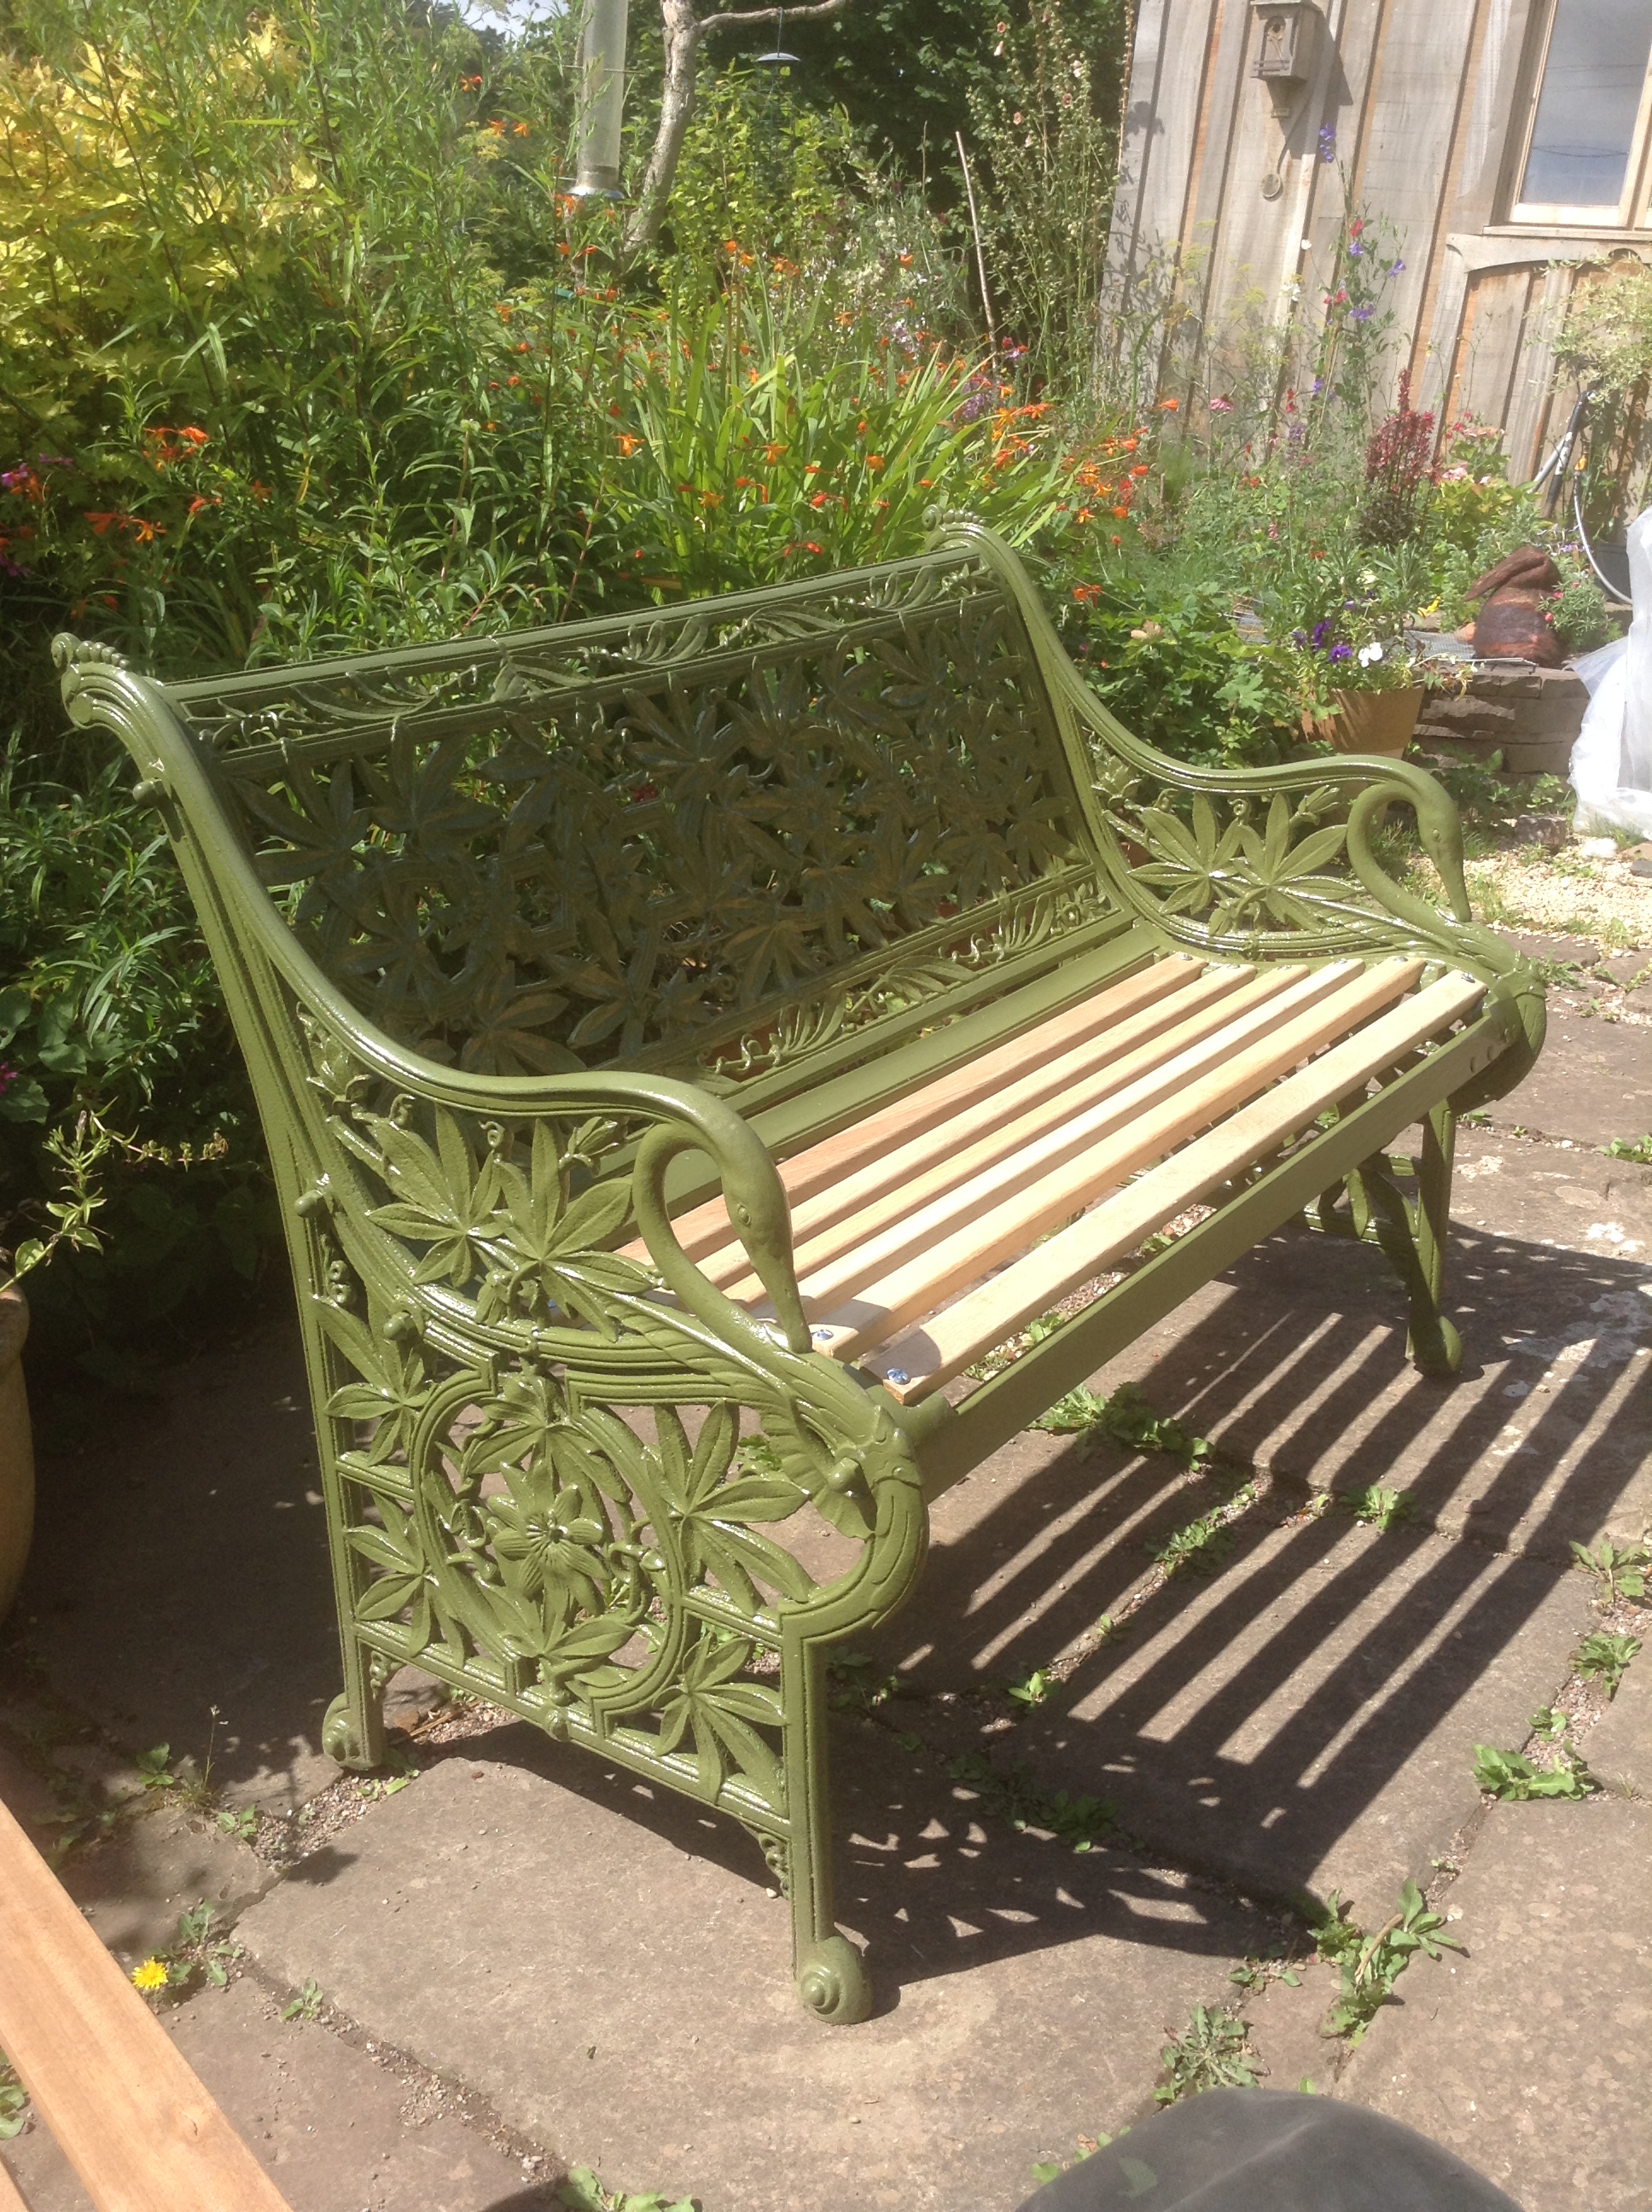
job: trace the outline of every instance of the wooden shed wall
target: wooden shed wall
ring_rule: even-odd
[[[1233,328],[1248,307],[1277,325],[1297,310],[1315,319],[1348,198],[1395,233],[1404,267],[1386,295],[1400,335],[1392,369],[1410,365],[1419,401],[1445,422],[1465,410],[1505,427],[1513,471],[1529,475],[1539,463],[1554,412],[1551,329],[1584,259],[1628,244],[1652,257],[1648,233],[1540,234],[1494,223],[1530,89],[1531,34],[1544,0],[1324,0],[1315,75],[1283,125],[1267,87],[1249,75],[1260,33],[1248,0],[1139,0],[1109,259],[1115,285],[1172,250],[1181,257],[1184,284],[1212,332]],[[1273,172],[1283,180],[1278,198],[1265,197],[1261,181]],[[1334,159],[1321,159],[1321,129],[1334,131]]]

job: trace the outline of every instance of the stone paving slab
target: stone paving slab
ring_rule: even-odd
[[[1633,1139],[1652,1129],[1652,1034],[1638,1023],[1609,1021],[1552,1001],[1546,1041],[1536,1066],[1520,1085],[1485,1109],[1495,1125],[1503,1128],[1520,1127],[1550,1138],[1567,1137],[1600,1146],[1616,1139]]]
[[[1610,1705],[1587,1733],[1581,1746],[1588,1770],[1604,1785],[1625,1795],[1652,1799],[1652,1650],[1644,1650],[1631,1664]],[[1647,1869],[1649,1901],[1652,1901],[1652,1869]]]
[[[42,1662],[58,1692],[140,1750],[161,1741],[199,1764],[211,1745],[212,1779],[229,1800],[287,1812],[328,1783],[337,1770],[319,1750],[319,1721],[340,1683],[337,1632],[309,1404],[295,1322],[286,1317],[242,1346],[207,1355],[165,1376],[157,1401],[128,1402],[119,1433],[99,1437],[78,1457],[41,1455],[34,1550],[9,1627]]]
[[[531,2212],[556,2204],[552,2191],[534,2184],[519,2161],[446,2114],[409,2118],[405,2087],[367,2052],[313,2024],[280,2021],[278,2004],[252,1981],[243,1978],[226,1990],[197,1996],[162,2015],[179,2047],[296,2212]],[[90,2212],[91,2201],[49,2133],[37,2124],[0,2152],[33,2212]]]
[[[1417,2126],[1513,2195],[1527,2212],[1645,2212],[1652,2162],[1652,2111],[1647,2100],[1648,2050],[1652,2045],[1652,1940],[1647,1908],[1652,1894],[1652,1808],[1602,1796],[1583,1802],[1493,1806],[1448,1900],[1453,1934],[1467,1946],[1467,1955],[1433,1971],[1412,1965],[1339,2079],[1337,2093]]]
[[[1212,1889],[1117,1852],[1075,1852],[981,1820],[944,1776],[903,1753],[886,1732],[864,1724],[840,1735],[841,1918],[869,1945],[882,2008],[859,2028],[812,2022],[793,1994],[786,1906],[771,1892],[756,1847],[727,1821],[714,1820],[519,1728],[501,1730],[370,1811],[244,1917],[239,1934],[264,1972],[288,1984],[312,1978],[362,2027],[477,2088],[508,2123],[568,2160],[589,2161],[612,2186],[694,2191],[714,2212],[1016,2205],[1029,2191],[1031,2163],[1140,2110],[1166,2033],[1224,1989],[1230,1963],[1277,1936],[1277,1923]]]
[[[1652,1265],[1604,1239],[1588,1243],[1592,1212],[1540,1191],[1527,1210],[1544,1205],[1543,1237],[1458,1223],[1453,1236],[1448,1304],[1466,1348],[1461,1373],[1448,1382],[1422,1376],[1406,1360],[1402,1304],[1391,1272],[1378,1250],[1291,1229],[1266,1241],[1090,1379],[1102,1392],[1133,1381],[1153,1406],[1236,1457],[1294,1483],[1345,1492],[1381,1486],[1412,1492],[1420,1512],[1441,1528],[1559,1562],[1574,1539],[1593,1543],[1605,1531],[1636,1535],[1652,1516]],[[1502,1212],[1510,1183],[1494,1181],[1495,1174],[1471,1183],[1475,1203]]]
[[[1430,1863],[1480,1803],[1472,1771],[1474,1741],[1523,1742],[1530,1711],[1555,1694],[1593,1621],[1590,1578],[1570,1569],[1400,1528],[1383,1534],[1337,1508],[1277,1524],[1266,1496],[1232,1526],[1233,1553],[1212,1577],[1182,1572],[1133,1611],[1127,1632],[1098,1646],[1083,1632],[1142,1579],[1170,1531],[1209,1507],[1210,1486],[1184,1479],[1163,1458],[1136,1462],[1070,1445],[1026,1458],[1019,1483],[997,1461],[937,1503],[930,1567],[915,1596],[877,1639],[877,1655],[923,1690],[981,1688],[1019,1680],[1063,1656],[1078,1662],[1037,1711],[1011,1725],[1010,1701],[959,1700],[948,1709],[950,1740],[1030,1765],[1044,1784],[1109,1800],[1122,1826],[1190,1863],[1276,1897],[1339,1887],[1377,1925],[1407,1875],[1429,1878]],[[914,1705],[912,1727],[929,1729],[931,1709]]]

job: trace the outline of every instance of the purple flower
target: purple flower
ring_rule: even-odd
[[[1311,634],[1311,644],[1316,649],[1323,643],[1330,628],[1328,619],[1316,623]]]
[[[1405,270],[1406,264],[1402,259],[1397,258],[1386,271],[1387,276],[1391,278],[1400,273]]]
[[[1318,135],[1318,149],[1321,160],[1327,165],[1335,160],[1337,135],[1335,126],[1331,124],[1321,126]]]
[[[1291,641],[1298,649],[1306,647],[1309,642],[1308,633],[1298,628],[1291,633]]]
[[[27,465],[21,464],[15,469],[0,473],[0,489],[10,492],[27,483],[31,473]]]
[[[1363,324],[1370,319],[1373,311],[1369,306],[1362,306],[1352,310],[1351,319],[1357,323]]]
[[[8,1064],[0,1063],[0,1096],[3,1095],[18,1079],[18,1071]]]
[[[1350,240],[1347,250],[1350,259],[1362,258],[1364,248],[1358,240]]]
[[[1233,403],[1230,398],[1222,397],[1211,399],[1208,404],[1209,411],[1212,413],[1219,413],[1233,411]]]
[[[36,466],[42,467],[71,468],[74,464],[70,457],[40,454],[37,457]]]
[[[1312,396],[1319,396],[1324,389],[1324,380],[1322,377],[1316,376],[1314,380],[1311,388]]]
[[[1352,649],[1348,644],[1339,642],[1330,648],[1328,658],[1333,662],[1345,660],[1352,656]]]

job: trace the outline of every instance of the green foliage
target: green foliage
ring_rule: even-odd
[[[1380,2008],[1389,1999],[1398,1978],[1418,1952],[1437,1962],[1445,1948],[1462,1949],[1453,1939],[1439,1935],[1444,1918],[1429,1910],[1415,1882],[1408,1878],[1401,1888],[1399,1909],[1375,1936],[1370,1936],[1351,1918],[1347,1902],[1333,1889],[1314,1936],[1319,1956],[1339,1969],[1340,1990],[1328,2023],[1329,2032],[1357,2045]]]
[[[1523,1802],[1544,1798],[1578,1799],[1590,1793],[1595,1785],[1576,1754],[1563,1758],[1561,1763],[1547,1771],[1537,1768],[1521,1754],[1501,1751],[1489,1745],[1475,1746],[1474,1779],[1484,1793],[1506,1802]]]
[[[1146,1401],[1138,1385],[1127,1383],[1105,1397],[1081,1385],[1068,1393],[1034,1425],[1052,1432],[1075,1434],[1084,1442],[1107,1440],[1138,1451],[1162,1452],[1189,1468],[1211,1460],[1214,1449],[1208,1440],[1193,1435],[1175,1417],[1157,1415]]]
[[[605,2189],[592,2169],[583,2165],[573,2168],[557,2191],[558,2200],[570,2212],[700,2212],[696,2200],[686,2197],[672,2201],[656,2192],[637,2194]]]
[[[1574,1657],[1575,1672],[1587,1679],[1598,1679],[1605,1683],[1609,1697],[1614,1697],[1625,1672],[1642,1648],[1641,1639],[1630,1634],[1595,1632],[1585,1638]]]
[[[735,265],[724,296],[680,319],[671,311],[636,326],[623,355],[615,402],[598,387],[600,427],[610,452],[599,494],[624,552],[627,571],[660,595],[712,593],[919,550],[937,507],[963,507],[1022,544],[1061,520],[1062,470],[1035,410],[974,412],[969,365],[932,345],[881,343],[864,325],[842,330],[832,296],[790,271],[749,278]],[[607,420],[616,405],[625,428]]]
[[[1374,1486],[1358,1491],[1338,1494],[1338,1500],[1358,1522],[1386,1532],[1415,1517],[1415,1503],[1411,1492]]]
[[[1613,1139],[1603,1149],[1606,1157],[1652,1165],[1652,1132],[1635,1139]]]
[[[832,1709],[868,1717],[902,1692],[901,1677],[891,1672],[878,1670],[876,1661],[865,1653],[840,1651],[833,1653],[827,1662],[828,1698]]]
[[[1256,2087],[1258,2077],[1248,2045],[1248,2032],[1243,2021],[1221,2007],[1194,2006],[1188,2028],[1161,2050],[1161,2062],[1168,2078],[1154,2088],[1154,2101],[1163,2107],[1217,2087]]]
[[[1059,1685],[1058,1679],[1048,1668],[1041,1667],[1031,1670],[1026,1676],[1017,1681],[1006,1682],[1004,1686],[1005,1697],[1026,1710],[1035,1710],[1044,1704]]]
[[[145,1791],[178,1787],[179,1778],[170,1768],[170,1745],[164,1743],[137,1755],[136,1763],[142,1787]]]
[[[1021,1768],[1001,1771],[980,1753],[964,1753],[948,1765],[948,1776],[973,1792],[987,1813],[1002,1819],[1017,1831],[1042,1831],[1069,1844],[1075,1852],[1086,1853],[1103,1843],[1115,1826],[1114,1808],[1109,1802],[1060,1790],[1045,1791]]]
[[[221,1990],[228,1986],[230,1966],[240,1954],[240,1946],[213,1934],[216,1909],[205,1900],[179,1917],[174,1941],[157,1955],[167,1972],[167,1993],[177,1999],[201,1984]]]
[[[295,2020],[312,2022],[320,2016],[325,2002],[322,1990],[313,1978],[306,1978],[298,1993],[281,2009],[280,2017],[282,2021]]]
[[[1556,347],[1558,368],[1606,398],[1631,400],[1652,371],[1652,270],[1631,254],[1615,258],[1602,278],[1573,287]]]
[[[998,18],[992,75],[971,90],[969,105],[985,173],[979,207],[999,329],[1028,354],[1027,368],[1043,386],[1073,399],[1090,394],[1095,383],[1104,262],[1116,160],[1122,8],[1111,9],[1105,26],[1095,21],[1099,10],[1066,0],[1017,0]]]
[[[1652,1567],[1652,1547],[1643,1542],[1618,1546],[1608,1536],[1593,1551],[1575,1540],[1570,1546],[1577,1565],[1600,1577],[1600,1599],[1607,1606],[1621,1597],[1640,1599],[1645,1593],[1648,1568]]]
[[[28,2098],[10,2063],[0,2053],[0,2142],[10,2140],[21,2134],[28,2119]]]

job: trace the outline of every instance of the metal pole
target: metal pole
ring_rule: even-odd
[[[572,191],[576,197],[621,198],[621,153],[629,0],[585,0],[578,52],[577,174]]]

